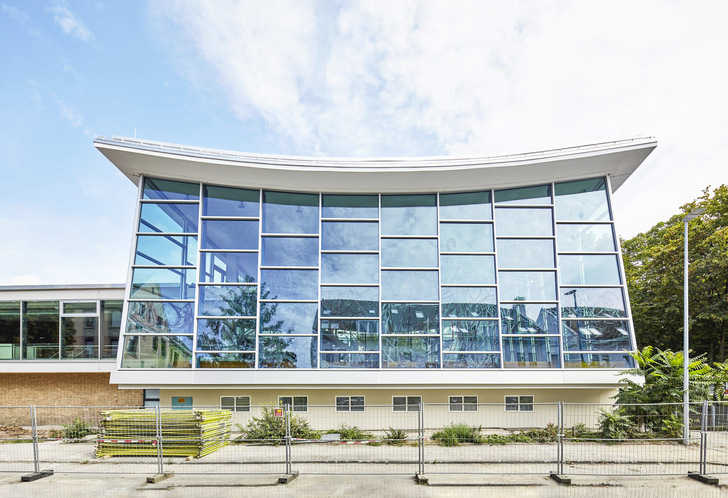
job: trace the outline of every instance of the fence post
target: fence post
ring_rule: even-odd
[[[38,440],[37,423],[35,405],[31,405],[30,407],[33,448],[34,470],[35,473],[39,473],[39,455]]]
[[[418,475],[421,476],[425,474],[424,465],[424,413],[423,404],[421,401],[418,405]]]
[[[286,428],[285,436],[286,458],[286,475],[292,475],[291,446],[291,437],[290,414],[290,404],[284,405],[285,423],[285,430]]]
[[[563,476],[564,470],[564,439],[565,435],[564,418],[564,401],[559,401],[557,406],[558,430],[558,451],[557,449],[558,457],[558,474]]]
[[[157,455],[158,475],[163,475],[164,473],[163,453],[162,428],[161,413],[160,406],[156,404],[155,411],[155,418]]]
[[[705,475],[707,472],[707,422],[709,405],[707,400],[704,400],[702,408],[701,425],[700,452],[700,466],[699,470],[700,474]]]

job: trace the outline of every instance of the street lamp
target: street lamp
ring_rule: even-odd
[[[683,368],[683,417],[684,421],[683,442],[687,446],[689,443],[689,434],[690,430],[689,425],[689,344],[688,323],[689,319],[688,306],[688,226],[689,222],[701,216],[706,210],[705,208],[695,208],[683,219],[684,227],[684,320],[683,343],[684,347]]]

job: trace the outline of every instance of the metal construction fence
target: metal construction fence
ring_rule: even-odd
[[[233,411],[214,407],[0,407],[0,472],[39,472],[47,469],[62,473],[181,474],[462,474],[668,475],[728,473],[728,402],[691,403],[688,432],[684,433],[683,404],[602,405],[558,402],[519,404],[471,404],[463,403],[362,406],[242,406]]]

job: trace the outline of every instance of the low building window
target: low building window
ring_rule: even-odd
[[[421,403],[421,396],[394,396],[393,399],[393,411],[418,411]]]
[[[220,396],[220,405],[222,409],[225,409],[238,412],[250,412],[250,396],[239,396],[235,397],[231,396]]]
[[[478,405],[477,407],[478,400],[478,396],[449,396],[449,411],[467,411],[474,412],[478,410]]]
[[[505,411],[510,412],[516,411],[527,412],[534,412],[534,396],[505,396]]]
[[[364,396],[336,396],[336,411],[341,412],[363,412],[365,403],[364,400]]]
[[[290,405],[293,411],[307,411],[307,396],[279,396],[278,401],[279,405],[283,406],[286,405]]]
[[[143,389],[144,403],[144,407],[154,407],[160,405],[160,389]]]

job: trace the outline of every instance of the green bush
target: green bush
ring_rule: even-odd
[[[408,437],[408,433],[401,429],[395,429],[389,426],[389,429],[385,431],[385,435],[384,440],[387,445],[391,445],[400,446],[404,445]]]
[[[241,441],[260,440],[271,441],[275,444],[279,444],[285,439],[286,433],[285,417],[275,417],[273,408],[267,407],[263,407],[261,417],[255,417],[244,427],[237,423],[236,426],[241,432],[240,436],[236,438],[236,441]],[[317,431],[312,429],[307,421],[301,417],[294,415],[290,416],[290,423],[291,437],[301,439],[319,439],[321,434]]]
[[[64,428],[63,431],[63,438],[72,442],[77,442],[86,436],[92,433],[91,425],[87,423],[79,418],[75,418],[73,422],[69,424],[62,424]]]
[[[439,445],[448,447],[457,446],[461,443],[467,443],[482,444],[484,441],[484,437],[480,434],[482,427],[469,426],[465,424],[458,424],[452,423],[439,431],[434,433],[432,439],[437,441]]]
[[[558,437],[558,427],[552,423],[548,423],[545,428],[527,430],[524,434],[532,440],[542,443],[549,442],[555,442]]]
[[[328,430],[324,433],[329,434],[339,434],[341,440],[371,440],[375,438],[372,433],[365,432],[356,426],[348,426],[343,424],[337,429]]]
[[[635,427],[630,418],[624,414],[622,408],[618,408],[612,411],[601,410],[598,423],[600,431],[600,436],[606,439],[624,439],[635,433]]]

